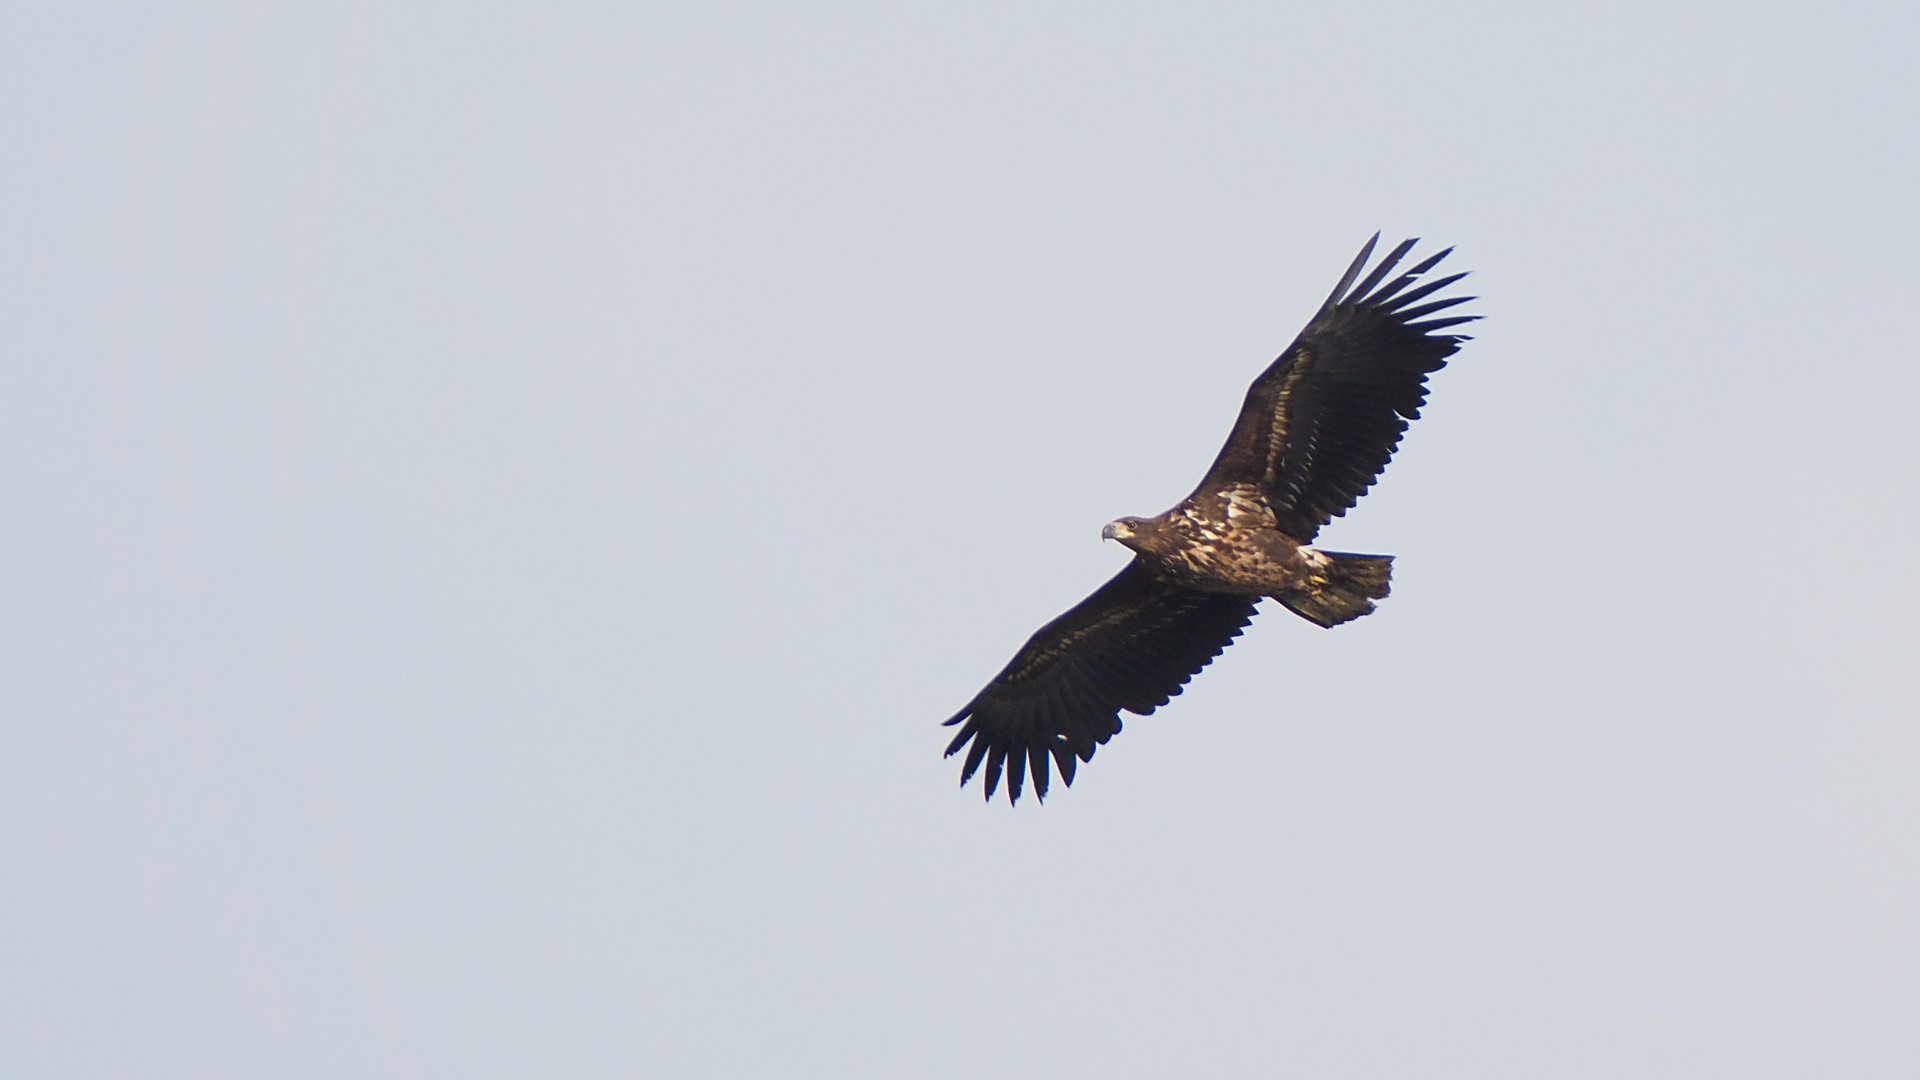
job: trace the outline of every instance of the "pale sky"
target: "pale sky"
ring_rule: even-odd
[[[0,18],[0,866],[0,1073],[10,1078],[722,1077],[1888,1078],[1920,1076],[1920,558],[1920,359],[1912,342],[1920,244],[1920,9],[1911,4],[1279,5],[94,5],[17,3]],[[1101,524],[1168,508],[1205,472],[1245,392],[1374,230],[1451,246],[1481,315],[1381,483],[1321,544],[1397,556],[1393,595],[1368,619],[1323,632],[1274,605],[1168,709],[1136,719],[1043,806],[962,791],[940,727],[1032,633],[1126,561]]]

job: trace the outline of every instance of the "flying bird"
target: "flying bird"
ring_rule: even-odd
[[[1421,280],[1453,250],[1448,248],[1387,279],[1418,241],[1403,241],[1361,278],[1380,235],[1374,234],[1301,333],[1252,384],[1226,443],[1195,491],[1157,517],[1124,517],[1105,525],[1101,535],[1135,551],[1133,561],[1085,600],[1036,632],[998,675],[944,725],[961,725],[945,754],[965,752],[962,786],[985,764],[984,795],[990,802],[1005,771],[1009,801],[1017,804],[1030,769],[1035,795],[1045,800],[1052,766],[1070,786],[1078,766],[1121,729],[1120,710],[1146,716],[1165,704],[1248,626],[1261,599],[1270,597],[1317,626],[1332,627],[1366,615],[1388,594],[1392,556],[1319,551],[1310,545],[1323,525],[1345,513],[1374,484],[1427,397],[1427,376],[1443,367],[1467,336],[1442,332],[1479,316],[1438,314],[1474,297],[1428,298],[1467,275]]]

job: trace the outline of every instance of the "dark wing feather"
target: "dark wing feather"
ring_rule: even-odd
[[[1310,541],[1328,521],[1345,513],[1376,481],[1426,398],[1426,376],[1441,368],[1467,337],[1439,332],[1479,316],[1427,317],[1473,298],[1453,297],[1418,303],[1466,275],[1456,274],[1415,285],[1452,250],[1433,255],[1391,280],[1386,278],[1417,242],[1409,239],[1392,250],[1356,285],[1378,238],[1378,233],[1364,247],[1321,308],[1298,337],[1251,386],[1230,437],[1202,483],[1202,491],[1239,483],[1258,484],[1275,513],[1281,530],[1302,542]]]
[[[1257,598],[1191,591],[1159,580],[1137,558],[1083,602],[1038,630],[1000,674],[946,724],[963,725],[945,752],[950,756],[967,748],[961,779],[963,786],[985,763],[985,795],[990,801],[1005,771],[1009,801],[1017,803],[1030,766],[1035,794],[1044,801],[1049,785],[1049,761],[1057,766],[1062,781],[1071,786],[1078,761],[1086,761],[1120,729],[1119,710],[1147,715],[1179,693],[1186,682],[1224,649],[1252,619]]]

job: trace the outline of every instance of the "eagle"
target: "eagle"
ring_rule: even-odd
[[[984,795],[991,802],[1004,773],[1009,802],[1017,805],[1029,774],[1037,797],[1045,801],[1052,767],[1071,786],[1077,767],[1123,728],[1118,713],[1152,714],[1240,635],[1266,597],[1320,627],[1333,627],[1368,614],[1389,592],[1392,556],[1320,551],[1309,545],[1332,518],[1343,516],[1375,482],[1427,398],[1427,381],[1469,337],[1444,331],[1480,317],[1444,313],[1474,296],[1431,297],[1467,275],[1422,279],[1453,250],[1444,249],[1388,280],[1418,240],[1404,240],[1361,277],[1379,239],[1376,232],[1299,335],[1252,384],[1226,443],[1193,493],[1162,515],[1113,520],[1101,533],[1135,552],[1132,562],[1085,600],[1036,631],[1000,673],[944,725],[960,727],[945,755],[965,752],[962,786],[985,764]]]

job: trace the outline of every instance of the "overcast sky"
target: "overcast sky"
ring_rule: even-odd
[[[1902,1078],[1920,1075],[1920,447],[1913,319],[1920,286],[1920,9],[1911,4],[577,5],[17,4],[0,7],[0,1069],[9,1078],[769,1077]],[[1179,501],[1211,462],[1245,391],[1375,230],[1452,246],[1482,315],[1378,488],[1320,542],[1397,556],[1393,596],[1366,620],[1323,632],[1274,605],[1171,706],[1127,728],[1046,803],[982,804],[938,728],[1041,625],[1126,561],[1100,525]]]

